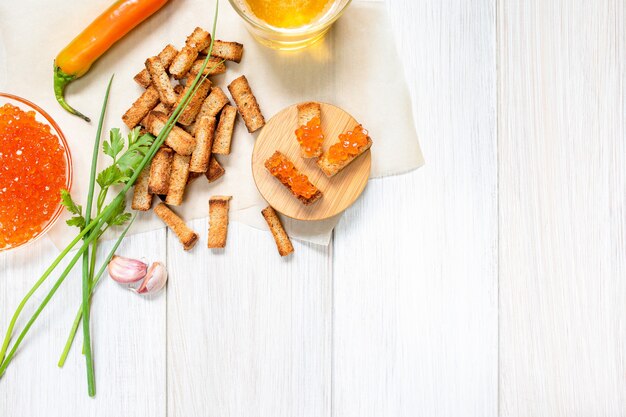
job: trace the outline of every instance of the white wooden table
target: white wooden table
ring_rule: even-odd
[[[202,251],[182,253],[176,240],[164,230],[127,238],[120,251],[129,255],[151,254],[166,261],[171,275],[167,290],[153,299],[140,299],[107,281],[94,299],[93,327],[98,393],[96,400],[87,398],[83,359],[75,347],[64,369],[55,367],[79,298],[79,276],[71,276],[49,307],[0,383],[0,417],[58,416],[359,416],[626,416],[626,55],[625,6],[622,0],[540,0],[510,1],[395,0],[389,5],[409,79],[426,166],[412,174],[372,181],[361,199],[345,213],[329,248],[295,243],[295,257],[279,260],[269,234],[232,223],[225,255]],[[2,332],[19,299],[57,251],[45,240],[26,249],[0,255],[0,323]],[[192,227],[205,231],[206,222],[198,220]]]

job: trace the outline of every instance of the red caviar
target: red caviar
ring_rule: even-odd
[[[339,141],[331,146],[328,151],[328,159],[331,164],[342,162],[351,157],[358,155],[362,147],[368,144],[368,131],[359,124],[353,130],[339,135]]]
[[[281,153],[276,152],[267,160],[265,164],[270,173],[291,189],[294,194],[301,196],[307,199],[315,195],[318,191],[316,187],[308,180],[307,176],[299,172],[292,162],[285,157]]]
[[[301,146],[304,158],[308,158],[320,155],[324,138],[321,127],[321,121],[319,117],[314,117],[305,125],[300,126],[295,132],[297,139]]]
[[[41,232],[46,223],[54,214],[60,201],[60,190],[66,186],[66,162],[64,150],[58,137],[51,132],[50,126],[39,122],[35,118],[35,111],[26,112],[10,104],[6,104],[0,108],[0,249],[17,246],[29,240]]]

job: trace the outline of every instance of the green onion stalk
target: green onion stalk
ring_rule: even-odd
[[[95,386],[89,324],[90,313],[89,308],[91,294],[113,255],[132,224],[134,217],[118,239],[96,274],[94,274],[95,254],[96,248],[95,244],[105,231],[109,222],[124,202],[126,194],[134,184],[142,170],[148,165],[175,125],[179,117],[199,88],[200,82],[205,80],[213,68],[220,64],[218,62],[205,76],[205,70],[208,64],[215,38],[219,1],[216,4],[209,52],[189,89],[172,113],[164,127],[154,140],[148,151],[123,187],[108,205],[104,206],[95,216],[91,218],[95,169],[103,118],[105,113],[112,77],[107,88],[100,118],[91,169],[89,192],[84,226],[77,235],[48,267],[21,301],[11,319],[0,350],[0,378],[3,376],[8,366],[12,361],[19,346],[36,320],[80,258],[83,258],[82,303],[79,314],[82,318],[84,343],[89,395],[93,397],[95,393]],[[16,323],[21,313],[32,296],[49,277],[59,264],[82,239],[82,243],[76,252],[22,330],[9,350],[10,343],[14,333]],[[64,362],[67,353],[65,351],[59,364]],[[91,259],[91,263],[89,247],[91,246]],[[72,341],[74,336],[70,334]]]

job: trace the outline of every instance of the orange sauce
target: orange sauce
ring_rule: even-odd
[[[361,148],[368,143],[368,131],[361,126],[363,125],[358,125],[353,130],[339,135],[339,141],[331,146],[328,151],[328,158],[329,162],[335,164],[346,160],[359,154]]]
[[[46,223],[54,214],[60,201],[60,190],[66,186],[66,161],[63,148],[57,136],[51,132],[50,126],[36,121],[34,111],[26,112],[10,104],[6,104],[0,108],[0,249],[16,246],[29,240],[41,232]]]
[[[315,19],[321,16],[329,4],[333,0],[245,0],[255,16],[271,25],[282,28],[295,28],[312,23]]]
[[[266,166],[272,175],[273,175],[285,185],[290,187],[294,194],[308,199],[314,195],[318,190],[311,184],[306,175],[300,173],[291,161],[290,161],[280,153],[276,153],[266,161]]]
[[[297,139],[301,146],[305,157],[312,157],[318,155],[324,140],[324,136],[321,129],[321,122],[319,117],[314,117],[305,125],[299,127],[295,132]]]

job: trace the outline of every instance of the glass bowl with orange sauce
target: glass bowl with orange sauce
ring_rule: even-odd
[[[60,203],[60,190],[65,189],[70,191],[72,183],[72,159],[68,144],[59,126],[45,111],[35,104],[23,98],[10,94],[0,92],[0,252],[23,246],[36,240],[50,229],[58,219],[63,209]]]
[[[332,25],[345,11],[351,0],[228,0],[235,11],[246,21],[250,33],[262,44],[275,49],[286,50],[294,50],[303,48],[312,44],[321,39],[328,31]]]

